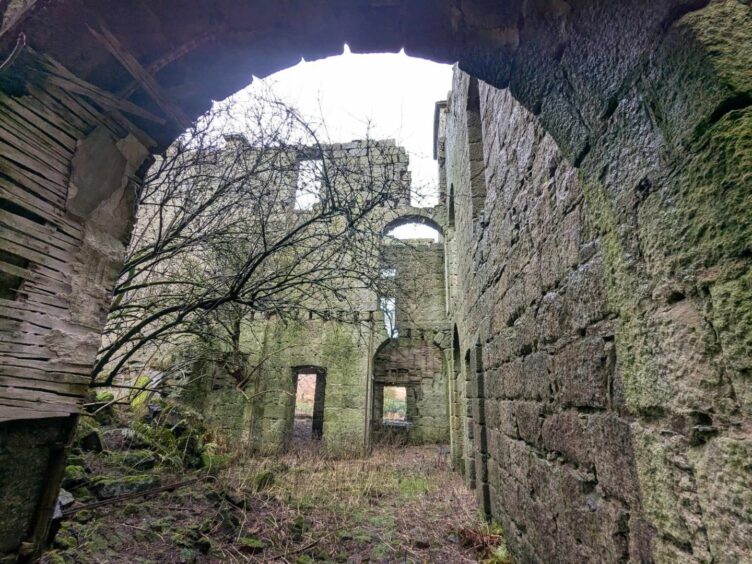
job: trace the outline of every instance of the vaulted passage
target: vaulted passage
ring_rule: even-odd
[[[287,357],[272,367],[285,388],[258,395],[256,417],[243,428],[254,448],[283,449],[294,418],[296,366],[326,368],[322,440],[367,449],[380,416],[378,393],[385,386],[404,386],[422,418],[420,401],[431,389],[442,403],[421,432],[449,438],[452,465],[476,491],[479,508],[501,522],[514,557],[523,562],[644,561],[677,562],[743,561],[752,559],[750,499],[752,328],[752,190],[752,18],[750,4],[736,0],[629,2],[327,1],[114,2],[30,0],[1,3],[0,52],[0,422],[0,555],[31,561],[46,540],[73,429],[81,409],[133,221],[135,197],[149,163],[212,103],[244,87],[251,75],[264,76],[299,61],[339,53],[346,41],[354,52],[399,52],[458,65],[450,95],[436,105],[434,136],[441,202],[434,209],[417,211],[403,199],[384,222],[385,233],[409,219],[440,228],[441,238],[420,244],[384,243],[385,268],[403,273],[414,265],[428,265],[408,299],[393,292],[396,334],[374,333],[372,340],[354,341],[328,318],[326,331],[303,329],[294,334],[275,318],[266,319],[269,342],[322,340],[320,358]],[[232,412],[229,400],[209,383],[202,398],[208,416]],[[367,320],[381,331],[384,312],[375,306]]]

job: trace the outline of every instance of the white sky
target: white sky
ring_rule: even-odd
[[[415,203],[421,205],[435,205],[438,180],[437,165],[433,158],[433,119],[435,102],[445,99],[451,87],[452,67],[406,56],[403,52],[396,54],[352,54],[345,45],[343,55],[310,62],[303,62],[263,79],[255,78],[249,86],[234,95],[233,100],[242,101],[244,94],[258,87],[271,88],[277,96],[303,113],[326,123],[328,141],[343,142],[366,137],[367,121],[371,122],[371,137],[376,139],[393,138],[409,152],[413,189],[422,196]],[[414,230],[405,236],[416,236]]]

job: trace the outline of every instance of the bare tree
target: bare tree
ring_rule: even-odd
[[[245,105],[243,119],[238,120],[237,108],[217,107],[158,158],[147,174],[139,200],[138,218],[125,264],[118,281],[102,347],[92,375],[94,386],[108,386],[127,362],[146,351],[179,342],[187,337],[206,343],[225,342],[225,349],[239,353],[241,321],[249,315],[273,314],[286,319],[304,315],[326,317],[334,310],[364,310],[363,300],[373,300],[384,283],[379,258],[382,218],[388,209],[409,198],[405,154],[392,143],[376,142],[368,138],[353,145],[323,143],[318,133],[321,129],[285,104],[266,96]],[[230,136],[220,134],[230,128],[235,132]]]

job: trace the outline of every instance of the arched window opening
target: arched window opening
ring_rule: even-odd
[[[397,226],[386,233],[386,236],[401,240],[431,240],[438,243],[441,239],[441,233],[436,229],[429,225],[416,223],[408,223]]]
[[[484,209],[486,194],[485,165],[482,131],[482,124],[480,108],[480,98],[478,82],[477,78],[470,78],[468,89],[466,114],[467,138],[469,148],[470,170],[470,183],[472,206],[472,219],[478,218]]]

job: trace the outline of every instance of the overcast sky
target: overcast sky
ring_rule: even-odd
[[[427,187],[432,195],[437,191],[437,165],[432,155],[434,103],[445,98],[451,86],[451,66],[410,57],[403,54],[351,54],[346,45],[342,55],[310,62],[302,61],[297,65],[263,79],[255,78],[249,86],[235,95],[235,99],[242,100],[245,92],[252,91],[256,87],[271,87],[278,97],[299,109],[302,113],[323,121],[326,125],[329,141],[342,142],[365,137],[368,121],[372,122],[371,136],[375,138],[393,138],[408,151],[414,187]],[[426,197],[424,205],[434,205],[435,199]]]

